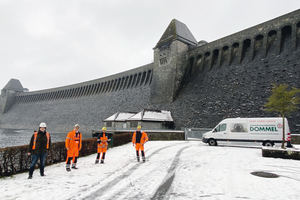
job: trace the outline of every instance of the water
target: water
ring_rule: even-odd
[[[30,130],[10,129],[1,129],[0,127],[0,148],[2,148],[14,146],[29,145],[30,141],[31,138],[34,132],[34,130]],[[53,132],[49,131],[49,132],[51,136],[51,141],[52,143],[56,142],[65,141],[67,135],[67,131],[66,133]],[[82,136],[83,139],[91,138],[92,137],[92,133],[83,133]]]

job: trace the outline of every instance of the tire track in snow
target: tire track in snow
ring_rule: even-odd
[[[137,169],[141,166],[142,166],[141,163],[136,163],[134,166],[127,170],[128,171],[123,172],[123,174],[118,176],[109,182],[107,183],[103,186],[99,188],[94,192],[90,195],[86,197],[83,198],[85,199],[90,199],[95,200],[93,199],[101,197],[106,191],[106,190],[111,188],[115,186],[119,181],[129,176]],[[176,146],[177,145],[182,145],[179,143],[177,144],[173,144],[168,146],[164,146],[164,147],[158,149],[148,156],[147,157],[148,159],[152,157],[154,155],[158,153],[162,150],[172,147]],[[75,197],[71,197],[70,199],[77,198]],[[82,198],[81,195],[80,196],[76,196]],[[94,185],[97,186],[97,185],[98,184]]]
[[[178,150],[169,169],[168,170],[167,174],[160,185],[155,194],[151,199],[158,199],[160,198],[156,196],[158,192],[159,191],[160,191],[159,194],[162,195],[163,199],[165,194],[167,193],[170,187],[171,186],[175,176],[175,170],[176,170],[180,155],[181,155],[182,151],[186,149],[187,148],[192,147],[189,145],[187,146],[185,146]],[[140,199],[143,194],[141,191],[139,194],[133,196],[129,195],[123,198],[125,199]],[[147,177],[147,175],[153,173],[153,171],[152,171],[147,174],[144,174],[145,177]],[[124,189],[120,192],[124,192],[126,190]],[[117,193],[120,194],[122,193]],[[141,187],[143,187],[142,185]]]
[[[95,183],[94,183],[87,188],[85,188],[81,189],[81,192],[79,193],[84,192],[85,192],[94,187],[98,186],[103,180],[107,179],[107,177],[105,177],[99,180]],[[125,167],[130,163],[132,162],[130,160],[129,162],[125,164],[126,165],[120,167],[119,169],[123,169]],[[146,153],[152,149],[156,147],[151,147],[149,148],[146,150],[145,149],[145,153]],[[72,200],[70,199],[76,198],[76,196],[74,196],[73,197],[66,199],[68,200]],[[112,175],[116,172],[111,172],[113,173],[109,175]],[[82,195],[77,195],[78,198],[79,197]]]
[[[180,158],[181,153],[187,148],[191,146],[184,146],[186,147],[182,147],[177,153],[172,163],[170,169],[169,167],[168,173],[164,179],[164,180],[161,185],[157,190],[155,194],[151,199],[155,200],[164,199],[166,194],[167,194],[170,188],[175,177],[176,167],[177,169],[178,162]]]

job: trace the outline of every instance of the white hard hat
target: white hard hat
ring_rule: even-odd
[[[74,127],[81,127],[77,124],[76,123]]]
[[[42,127],[46,128],[46,124],[47,123],[43,122],[41,123],[40,123],[39,127]]]

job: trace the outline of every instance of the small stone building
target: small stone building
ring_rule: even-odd
[[[143,109],[143,110],[137,113],[131,112],[118,112],[104,120],[103,120],[105,125],[108,130],[116,131],[127,130],[131,131],[135,130],[138,125],[142,126],[142,129],[147,130],[153,130],[170,129],[174,129],[174,124],[172,116],[170,111],[162,110],[157,110]]]

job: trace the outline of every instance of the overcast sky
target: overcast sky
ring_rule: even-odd
[[[47,1],[41,0],[0,0],[0,90],[4,87],[11,78],[19,79],[23,86],[31,91],[54,88],[92,80],[129,70],[153,62],[153,48],[159,40],[173,18],[185,23],[197,41],[204,40],[210,42],[232,34],[296,10],[300,8],[300,0],[169,0],[51,0]]]

